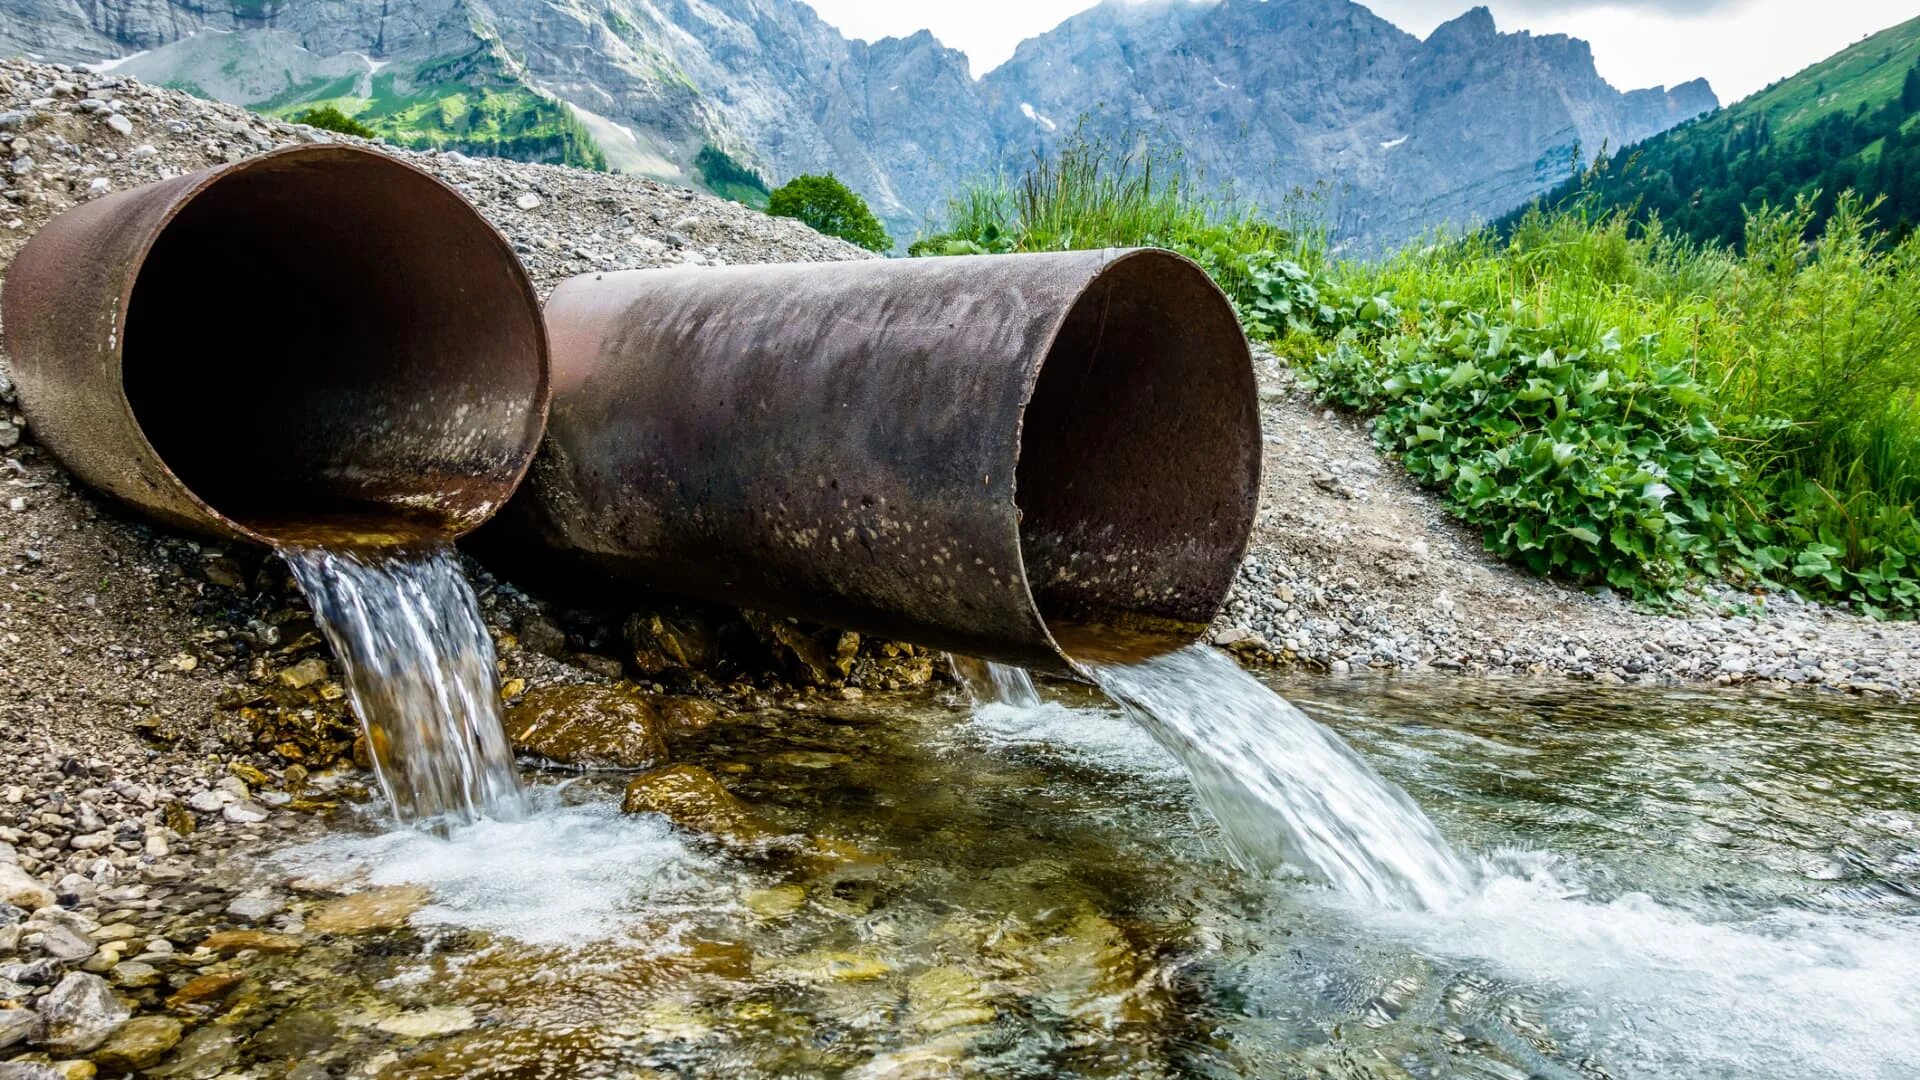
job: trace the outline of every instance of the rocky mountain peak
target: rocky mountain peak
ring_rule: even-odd
[[[1022,43],[1006,63],[976,82],[964,56],[925,32],[868,43],[847,39],[799,0],[288,0],[220,6],[189,0],[4,0],[0,52],[28,52],[63,61],[99,62],[147,50],[125,73],[283,112],[323,99],[391,125],[394,137],[501,152],[566,136],[563,101],[616,169],[697,182],[696,157],[711,144],[779,181],[802,172],[833,171],[857,189],[903,239],[965,182],[1018,166],[1077,131],[1124,146],[1146,141],[1181,152],[1188,164],[1252,201],[1274,207],[1298,187],[1326,184],[1328,216],[1353,243],[1382,246],[1443,221],[1464,222],[1501,213],[1559,180],[1581,148],[1635,141],[1716,105],[1705,83],[1622,94],[1599,78],[1585,43],[1561,36],[1500,33],[1488,9],[1475,7],[1420,40],[1352,0],[1107,0]],[[530,119],[493,120],[438,105],[481,90],[525,101]],[[422,134],[407,126],[425,115],[451,126]]]

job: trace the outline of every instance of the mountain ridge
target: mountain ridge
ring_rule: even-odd
[[[1200,173],[1269,208],[1322,181],[1335,227],[1355,244],[1382,246],[1444,221],[1465,223],[1498,215],[1564,179],[1587,148],[1635,141],[1718,104],[1704,82],[1621,93],[1597,74],[1587,44],[1565,36],[1501,32],[1485,7],[1471,9],[1420,40],[1351,0],[1218,0],[1212,4],[1103,2],[1020,44],[1008,61],[975,79],[964,56],[926,31],[869,42],[846,37],[800,0],[385,0],[233,0],[220,8],[188,0],[5,0],[0,50],[42,53],[64,61],[119,61],[128,74],[285,115],[311,103],[333,104],[398,141],[491,151],[516,138],[546,154],[569,152],[564,115],[519,122],[498,110],[569,107],[614,167],[679,180],[698,179],[692,161],[709,144],[780,181],[803,172],[834,172],[863,194],[903,239],[964,182],[1014,167],[1078,129],[1092,137],[1176,144]],[[471,88],[442,79],[453,57],[468,65]],[[193,42],[210,29],[235,35],[223,48]]]

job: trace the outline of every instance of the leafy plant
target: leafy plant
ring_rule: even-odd
[[[294,122],[333,132],[369,139],[377,139],[379,134],[375,130],[331,105],[324,105],[298,113],[291,117]]]
[[[771,193],[766,211],[769,215],[796,218],[823,233],[841,238],[871,251],[883,252],[892,248],[893,240],[862,199],[832,174],[798,176]]]

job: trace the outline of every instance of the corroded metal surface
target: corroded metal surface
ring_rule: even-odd
[[[578,565],[645,585],[1045,669],[1071,670],[1053,632],[1084,623],[1152,629],[1189,641],[1220,607],[1248,540],[1257,500],[1260,447],[1256,391],[1245,341],[1227,301],[1194,264],[1164,251],[1107,252],[628,272],[580,276],[560,286],[546,306],[554,353],[555,404],[548,439],[516,504],[515,523]]]
[[[25,247],[5,276],[4,321],[10,364],[32,432],[80,478],[171,524],[216,535],[271,541],[275,521],[307,520],[330,512],[405,511],[461,533],[482,523],[515,489],[540,441],[548,401],[548,353],[536,293],[506,241],[453,190],[420,170],[373,151],[317,144],[292,148],[87,202],[56,218]]]

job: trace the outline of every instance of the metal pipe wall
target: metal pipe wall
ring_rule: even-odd
[[[1170,252],[1144,250],[625,272],[575,277],[552,294],[546,312],[554,350],[555,402],[547,440],[511,517],[544,548],[578,566],[634,584],[823,622],[1031,667],[1067,671],[1090,656],[1074,643],[1115,628],[1152,633],[1160,648],[1194,639],[1220,607],[1247,544],[1257,502],[1260,443],[1256,390],[1245,340],[1230,305],[1199,267]]]

